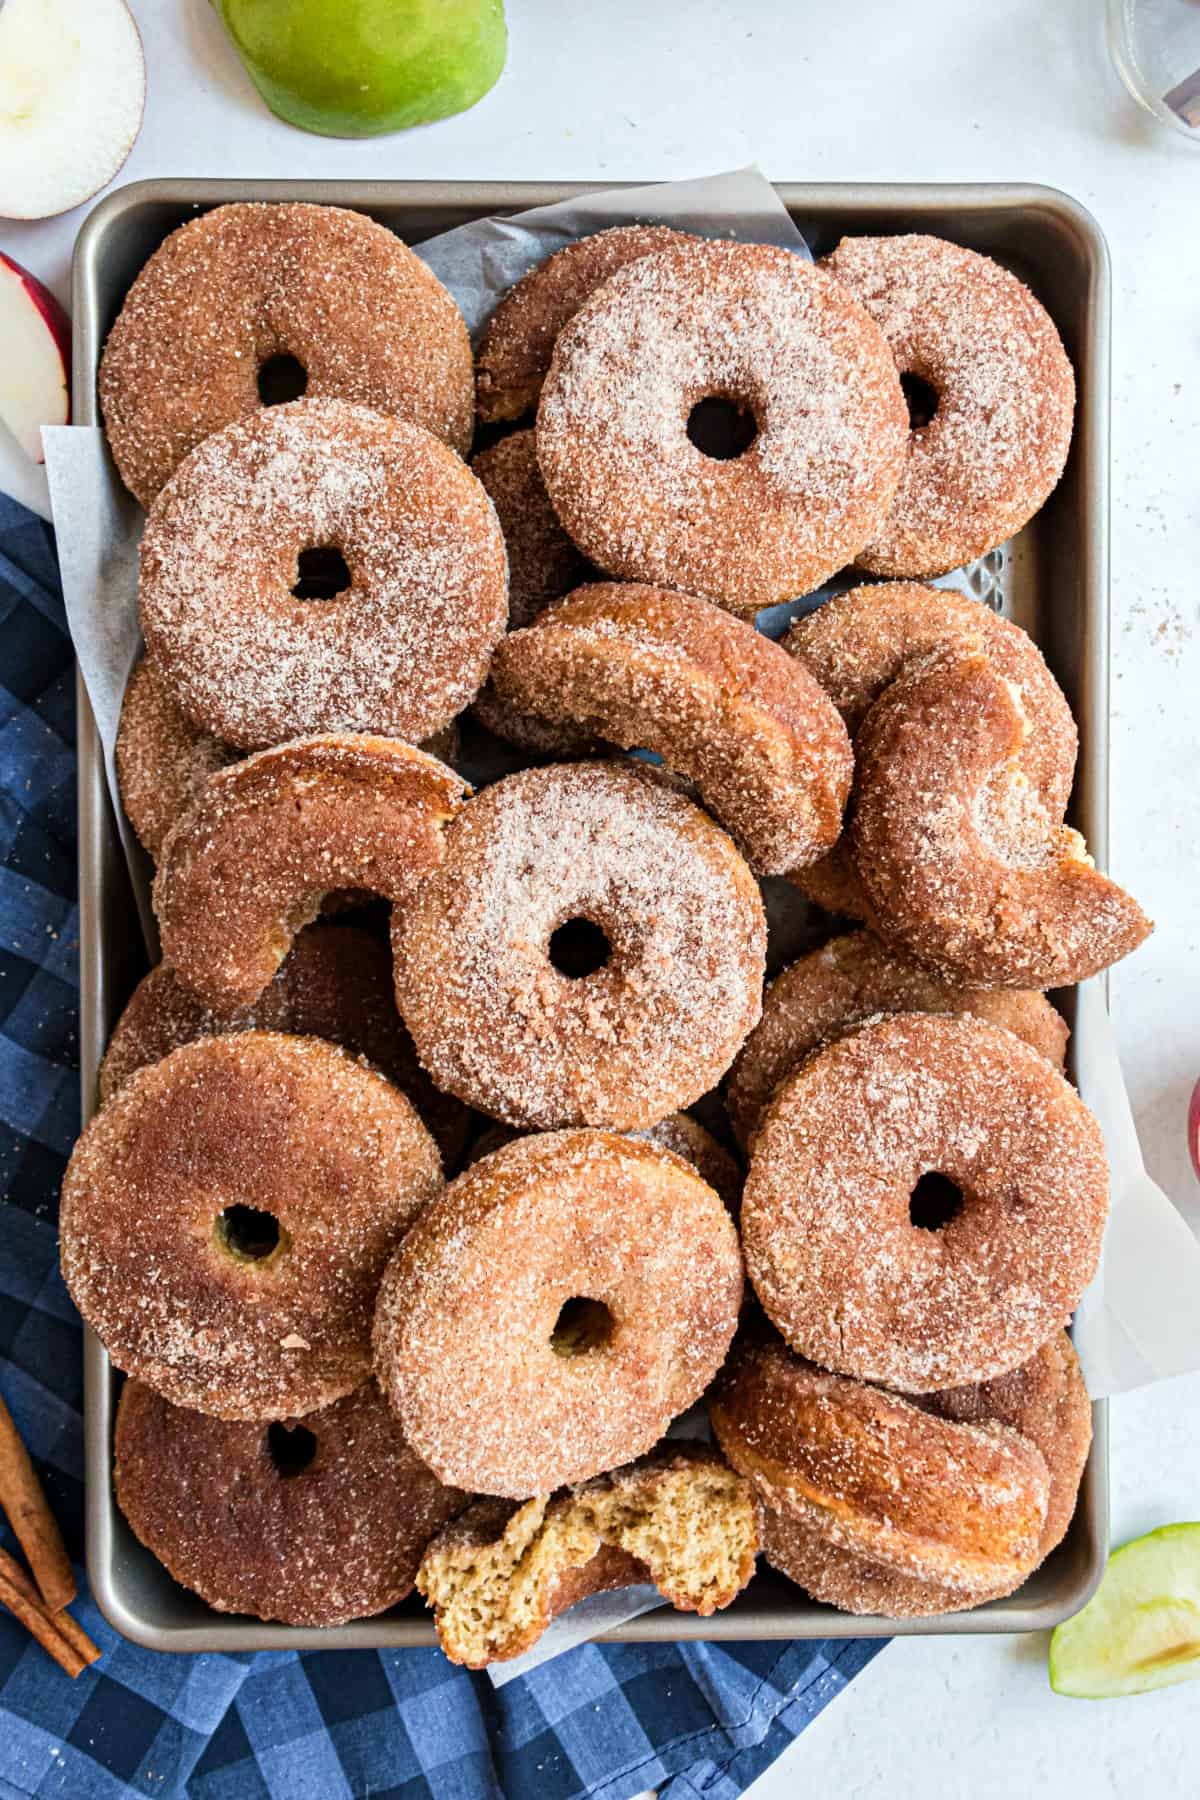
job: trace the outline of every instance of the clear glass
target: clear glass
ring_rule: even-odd
[[[1108,0],[1108,35],[1112,59],[1126,87],[1139,104],[1194,145],[1200,148],[1200,0]]]

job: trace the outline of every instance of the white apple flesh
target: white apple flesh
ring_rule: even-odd
[[[140,34],[124,0],[2,0],[0,7],[0,217],[31,219],[53,216],[81,204],[112,179],[126,159],[140,129],[144,106],[146,77]]]
[[[30,273],[0,251],[0,419],[33,462],[42,463],[41,427],[69,423],[70,324],[56,298]]]

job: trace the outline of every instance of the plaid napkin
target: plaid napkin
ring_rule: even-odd
[[[0,1613],[0,1800],[30,1795],[103,1800],[128,1794],[183,1795],[199,1800],[336,1800],[342,1797],[566,1800],[586,1793],[618,1800],[650,1787],[675,1800],[734,1800],[881,1646],[861,1641],[715,1646],[582,1646],[496,1691],[486,1678],[453,1668],[436,1650],[299,1654],[166,1656],[125,1643],[102,1619],[84,1590],[75,1611],[104,1652],[101,1661],[72,1684],[6,1614]],[[48,526],[0,495],[0,1096],[0,1387],[38,1464],[75,1556],[82,1551],[81,1329],[58,1275],[54,1218],[62,1169],[78,1128],[73,664]]]

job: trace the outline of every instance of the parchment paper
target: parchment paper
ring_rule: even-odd
[[[1101,1272],[1079,1309],[1076,1337],[1090,1390],[1095,1397],[1116,1394],[1171,1375],[1200,1368],[1200,1245],[1190,1228],[1144,1169],[1099,981],[1080,989],[1076,1050],[1080,1092],[1101,1123],[1111,1163],[1112,1209]],[[59,426],[43,433],[69,623],[104,748],[110,786],[143,916],[148,917],[144,859],[134,844],[117,800],[112,751],[124,687],[140,644],[136,612],[136,556],[141,512],[120,486],[99,430]],[[702,233],[779,244],[808,257],[806,246],[770,185],[753,169],[700,180],[592,194],[569,203],[467,225],[414,248],[454,294],[475,334],[503,291],[528,268],[572,238],[609,225],[640,220],[673,224]],[[528,1655],[491,1671],[497,1686],[563,1650],[660,1604],[654,1588],[635,1588],[593,1598],[557,1621]],[[695,1436],[695,1419],[683,1428]]]

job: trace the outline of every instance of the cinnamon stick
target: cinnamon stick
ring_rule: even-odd
[[[0,1397],[0,1503],[30,1565],[42,1602],[51,1613],[60,1611],[76,1597],[76,1586],[64,1542],[29,1456],[4,1401]]]
[[[9,1610],[72,1680],[100,1656],[101,1652],[74,1619],[66,1612],[50,1612],[40,1599],[34,1583],[16,1561],[0,1549],[0,1603]]]

